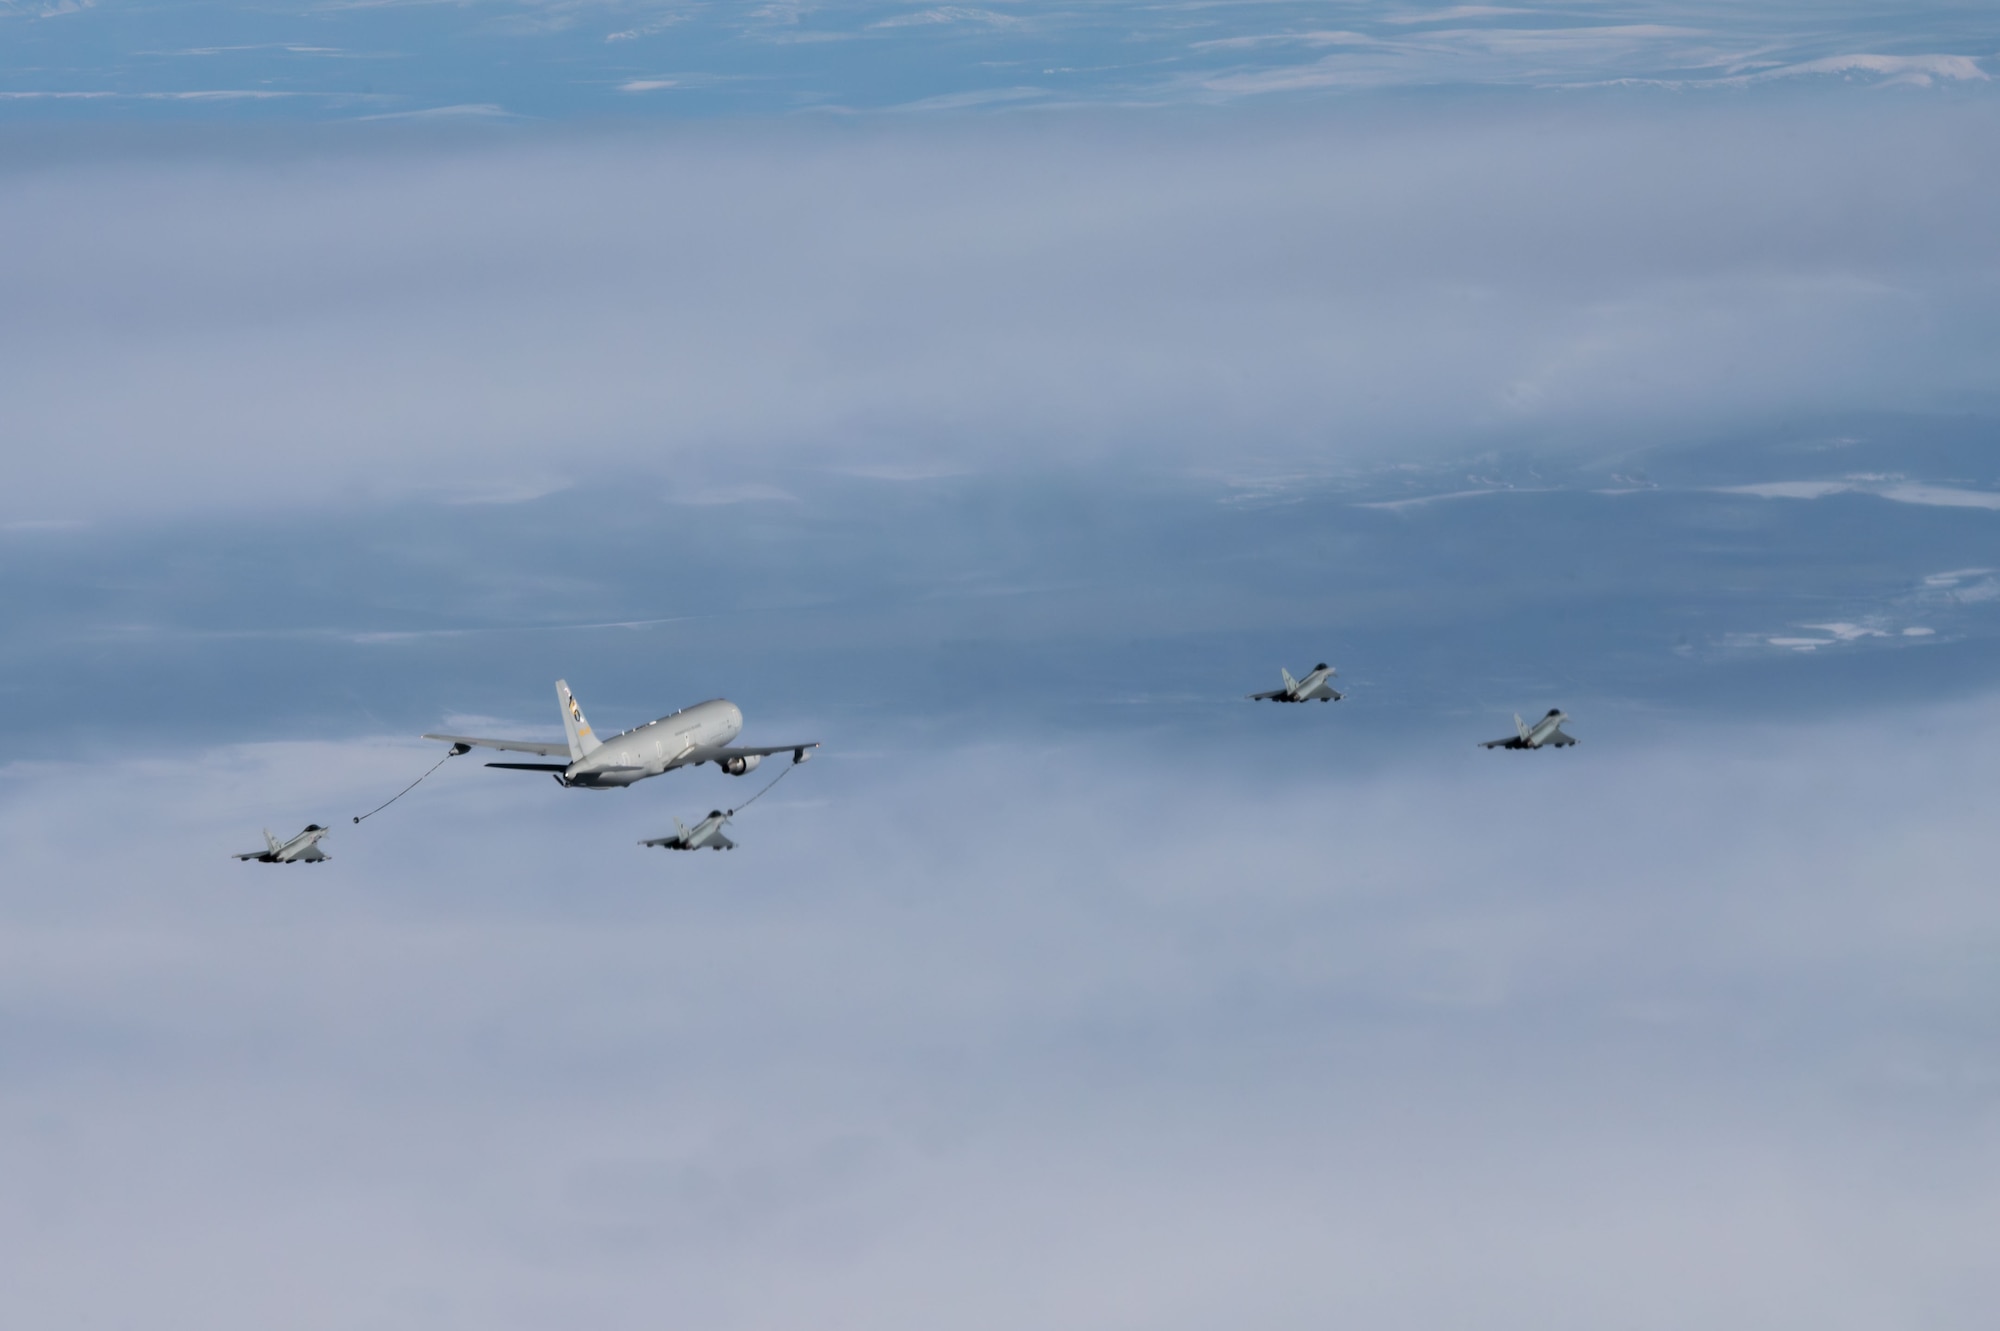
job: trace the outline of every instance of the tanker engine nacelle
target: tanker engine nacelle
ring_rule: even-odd
[[[721,760],[719,765],[726,774],[733,776],[742,776],[757,768],[761,760],[759,755],[731,757]]]

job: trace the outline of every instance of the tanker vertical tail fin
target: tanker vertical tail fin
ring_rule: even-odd
[[[562,713],[562,717],[572,761],[579,760],[598,748],[600,744],[565,681],[558,680],[556,686]]]

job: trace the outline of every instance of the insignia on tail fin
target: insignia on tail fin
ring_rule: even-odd
[[[556,686],[562,713],[562,718],[570,750],[572,761],[579,760],[599,747],[600,743],[583,714],[578,703],[565,681],[558,680]]]

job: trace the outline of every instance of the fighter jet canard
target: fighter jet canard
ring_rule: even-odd
[[[675,817],[677,833],[671,836],[640,841],[640,846],[686,851],[701,849],[728,850],[735,848],[735,844],[722,831],[723,825],[729,821],[735,810],[714,810],[691,829]]]
[[[1329,682],[1338,672],[1327,663],[1319,663],[1303,679],[1294,679],[1283,666],[1280,671],[1284,686],[1280,689],[1246,695],[1249,700],[1266,700],[1284,703],[1300,703],[1316,700],[1323,702],[1340,700],[1344,695],[1333,688]]]
[[[736,746],[732,742],[742,730],[742,710],[724,698],[702,702],[600,741],[595,735],[565,681],[557,681],[556,686],[567,743],[484,738],[428,733],[423,738],[452,744],[456,754],[478,747],[567,758],[567,763],[493,762],[488,767],[552,773],[561,786],[594,789],[623,787],[680,768],[713,763],[728,775],[742,776],[757,768],[763,757],[789,751],[794,764],[804,762],[819,741],[768,746]]]
[[[1559,709],[1552,708],[1546,715],[1531,726],[1524,722],[1519,714],[1515,713],[1517,735],[1480,743],[1482,748],[1537,749],[1544,747],[1569,747],[1578,742],[1560,728],[1569,718]]]
[[[317,824],[310,824],[296,836],[282,843],[265,828],[266,849],[232,855],[235,859],[268,863],[323,862],[332,858],[319,849],[318,843],[330,830]]]

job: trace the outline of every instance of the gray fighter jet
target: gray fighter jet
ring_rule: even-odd
[[[1561,729],[1562,723],[1569,719],[1561,710],[1552,708],[1548,713],[1531,727],[1516,712],[1515,717],[1517,735],[1481,743],[1483,748],[1536,749],[1543,747],[1566,747],[1574,745],[1577,741]]]
[[[1300,703],[1313,700],[1325,702],[1339,700],[1344,696],[1327,682],[1338,672],[1326,663],[1319,663],[1302,679],[1295,679],[1281,666],[1281,676],[1285,685],[1281,689],[1247,695],[1249,700],[1266,700],[1284,703]]]
[[[642,841],[641,846],[656,846],[672,850],[693,851],[704,847],[716,850],[735,849],[735,844],[722,832],[722,826],[729,821],[734,811],[714,810],[690,830],[676,817],[677,835]]]
[[[231,857],[239,860],[269,863],[322,862],[331,858],[319,849],[318,843],[327,833],[329,829],[312,823],[295,837],[282,844],[265,828],[266,849],[237,854]]]
[[[753,747],[732,745],[743,725],[741,709],[723,698],[702,702],[601,741],[595,735],[565,681],[555,684],[567,739],[564,743],[427,734],[422,738],[450,743],[458,754],[479,747],[567,758],[559,763],[494,762],[489,767],[552,773],[561,786],[594,789],[624,787],[668,771],[712,762],[728,775],[741,776],[755,769],[764,756],[790,751],[794,763],[804,762],[819,742]]]

